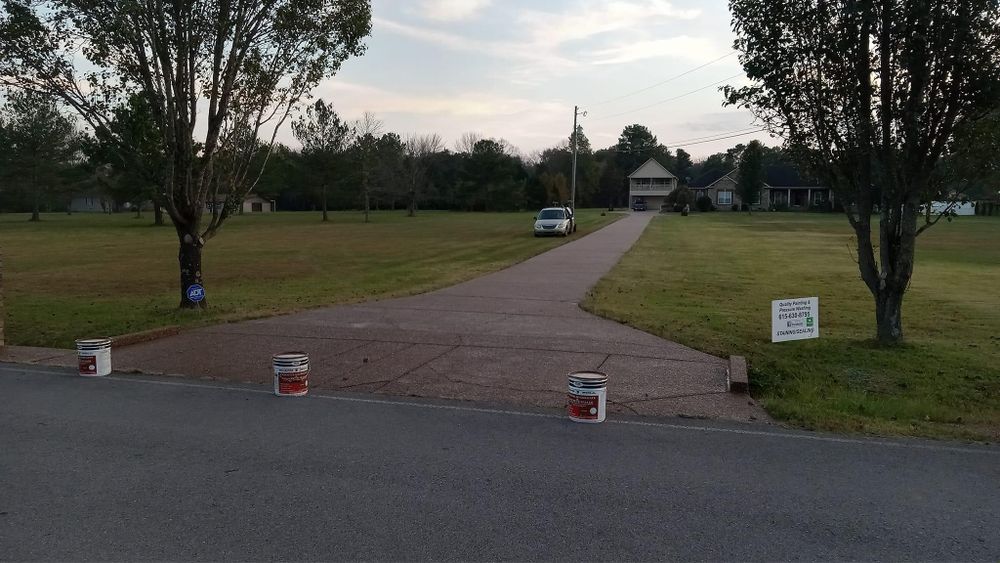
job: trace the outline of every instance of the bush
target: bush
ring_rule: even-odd
[[[733,204],[731,207],[731,211],[737,212],[735,211],[740,211],[740,206],[737,204]]]
[[[786,204],[782,203],[780,204],[776,204],[772,205],[771,210],[773,211],[784,212],[789,211],[789,206]]]
[[[672,208],[674,212],[679,212],[683,211],[684,205],[682,204],[674,204]]]
[[[701,195],[703,196],[698,197],[695,203],[696,210],[703,212],[707,212],[713,210],[714,206],[710,197],[705,195]]]

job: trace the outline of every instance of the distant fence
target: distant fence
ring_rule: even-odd
[[[975,204],[975,215],[992,216],[1000,216],[1000,203],[992,201],[977,201]]]

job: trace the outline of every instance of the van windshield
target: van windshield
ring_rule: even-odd
[[[539,220],[554,219],[565,219],[565,211],[558,209],[544,209],[539,213],[538,218]]]

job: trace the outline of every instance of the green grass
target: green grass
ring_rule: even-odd
[[[285,213],[234,217],[206,247],[203,268],[210,309],[204,312],[182,312],[175,309],[179,300],[176,234],[171,227],[150,227],[151,219],[133,219],[130,215],[66,214],[44,215],[42,223],[28,223],[26,215],[0,215],[0,250],[3,254],[8,344],[71,347],[75,338],[91,335],[115,335],[172,325],[190,326],[264,316],[321,306],[412,294],[447,286],[512,264],[594,230],[616,219],[618,215],[600,216],[599,211],[580,210],[578,234],[568,238],[535,239],[531,233],[532,213],[476,213],[422,212],[410,219],[402,211],[373,213],[372,223],[364,225],[360,212],[333,213],[329,224],[320,222],[318,213]]]
[[[997,440],[1000,436],[1000,218],[962,217],[951,223],[940,223],[919,237],[915,273],[904,303],[905,346],[881,349],[871,342],[875,332],[873,301],[859,276],[852,248],[852,231],[843,216],[778,213],[739,214],[720,213],[657,218],[630,253],[593,291],[584,306],[589,310],[716,355],[746,355],[751,365],[751,390],[775,418],[813,429]],[[820,339],[780,343],[770,343],[770,303],[772,299],[820,296]]]

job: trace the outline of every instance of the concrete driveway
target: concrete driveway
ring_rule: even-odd
[[[271,384],[270,355],[286,351],[304,351],[311,357],[311,388],[559,407],[564,405],[567,373],[579,370],[600,370],[609,374],[609,411],[645,415],[686,415],[748,420],[767,418],[761,409],[746,397],[726,392],[727,361],[587,313],[577,306],[594,284],[613,267],[639,237],[654,214],[636,212],[596,232],[504,270],[445,289],[413,297],[312,310],[308,312],[192,330],[179,335],[119,349],[114,352],[114,368],[154,374],[183,374],[215,379]],[[73,364],[71,355],[46,362]]]

